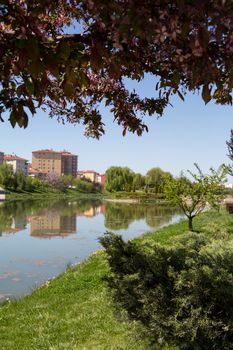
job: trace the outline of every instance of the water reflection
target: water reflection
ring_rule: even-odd
[[[42,238],[49,238],[53,237],[58,236],[64,237],[70,235],[68,234],[76,233],[76,215],[68,216],[63,216],[58,212],[50,212],[30,217],[28,219],[30,223],[30,235],[35,237]]]
[[[57,275],[66,269],[67,265],[83,261],[92,252],[100,248],[98,239],[106,230],[120,232],[127,240],[150,230],[154,230],[163,225],[179,219],[179,213],[174,209],[152,204],[135,204],[117,203],[86,199],[72,201],[62,200],[45,200],[34,200],[6,202],[0,206],[0,301],[7,297],[18,297],[28,292],[48,279]]]
[[[25,229],[28,223],[30,224],[30,235],[34,237],[43,238],[50,238],[58,236],[63,237],[77,232],[76,216],[93,217],[99,214],[103,214],[105,206],[98,200],[84,200],[71,202],[67,201],[30,201],[25,202],[24,201],[6,202],[0,207],[0,237],[3,234],[7,234],[16,233]]]
[[[105,210],[105,225],[108,230],[114,230],[128,229],[132,222],[144,219],[147,225],[152,228],[155,228],[164,224],[170,221],[174,214],[177,214],[177,209],[171,208],[165,206],[152,204],[146,204],[148,205],[137,203],[133,204],[119,203],[107,203]]]

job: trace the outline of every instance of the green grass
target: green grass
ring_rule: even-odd
[[[107,272],[107,264],[103,252],[98,252],[90,257],[88,261],[74,268],[70,269],[59,277],[37,290],[31,295],[20,300],[7,303],[0,309],[0,350],[14,350],[19,349],[30,350],[49,349],[53,350],[68,349],[92,350],[97,349],[130,349],[134,350],[143,348],[143,341],[137,337],[137,327],[135,323],[126,323],[117,319],[110,299],[102,279]]]
[[[78,350],[117,350],[121,349],[130,350],[139,350],[146,349],[147,340],[140,337],[139,327],[136,323],[123,321],[123,317],[116,313],[109,294],[103,281],[103,277],[109,272],[104,252],[100,251],[94,254],[85,262],[69,269],[63,274],[54,280],[49,282],[28,296],[16,301],[10,301],[0,307],[0,350],[7,350]],[[200,215],[194,222],[194,228],[209,235],[233,234],[233,217],[225,212],[217,213],[210,212]],[[171,244],[176,237],[187,231],[187,222],[183,221],[177,224],[169,226],[151,234],[146,234],[136,240],[138,245],[151,239],[161,244]]]
[[[64,192],[56,189],[53,189],[49,190],[43,190],[31,192],[24,191],[18,192],[13,192],[8,191],[6,196],[6,200],[13,200],[36,199],[40,199],[45,197],[45,196],[49,198],[83,198],[81,197],[88,198],[98,198],[102,197],[101,193],[99,192],[82,192],[78,190],[74,189],[68,189]]]

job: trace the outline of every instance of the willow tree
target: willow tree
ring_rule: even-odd
[[[0,6],[0,78],[1,82],[0,103],[1,121],[8,119],[12,126],[26,127],[28,123],[28,114],[35,114],[38,108],[46,108],[50,116],[57,116],[62,122],[83,123],[86,127],[86,134],[98,138],[105,132],[99,105],[103,103],[110,107],[114,120],[123,127],[123,135],[128,131],[136,132],[140,136],[147,128],[144,115],[162,115],[165,107],[169,104],[172,95],[179,95],[182,100],[187,91],[201,91],[201,95],[206,104],[211,99],[221,104],[231,104],[233,83],[233,2],[229,0],[221,1],[203,0],[143,0],[139,1],[127,0],[84,0],[2,0]],[[141,81],[146,74],[153,75],[155,83],[155,96],[142,98],[134,91],[128,91],[126,84],[127,79]]]

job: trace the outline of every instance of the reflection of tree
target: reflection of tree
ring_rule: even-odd
[[[153,228],[155,228],[169,221],[172,217],[177,211],[171,208],[163,206],[157,206],[153,204],[147,204],[137,203],[133,204],[117,203],[107,203],[105,211],[105,224],[106,228],[110,230],[114,230],[127,229],[132,222],[142,219],[146,221],[147,225]]]
[[[150,206],[152,207],[148,207],[147,214],[145,218],[145,220],[148,226],[152,227],[150,228],[155,228],[170,221],[174,213],[174,210],[171,208],[163,206]]]

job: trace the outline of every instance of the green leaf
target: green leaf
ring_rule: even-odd
[[[10,114],[10,118],[9,119],[12,127],[14,128],[16,124],[16,118],[15,113],[13,110]]]
[[[87,87],[89,84],[89,79],[86,74],[82,71],[78,71],[77,73],[77,77],[79,85],[82,87]]]
[[[211,96],[209,87],[207,86],[209,85],[204,85],[203,88],[202,93],[202,97],[206,105],[211,99]]]
[[[30,77],[26,80],[25,85],[26,89],[29,94],[32,95],[34,94],[34,85],[33,81],[31,77]]]

